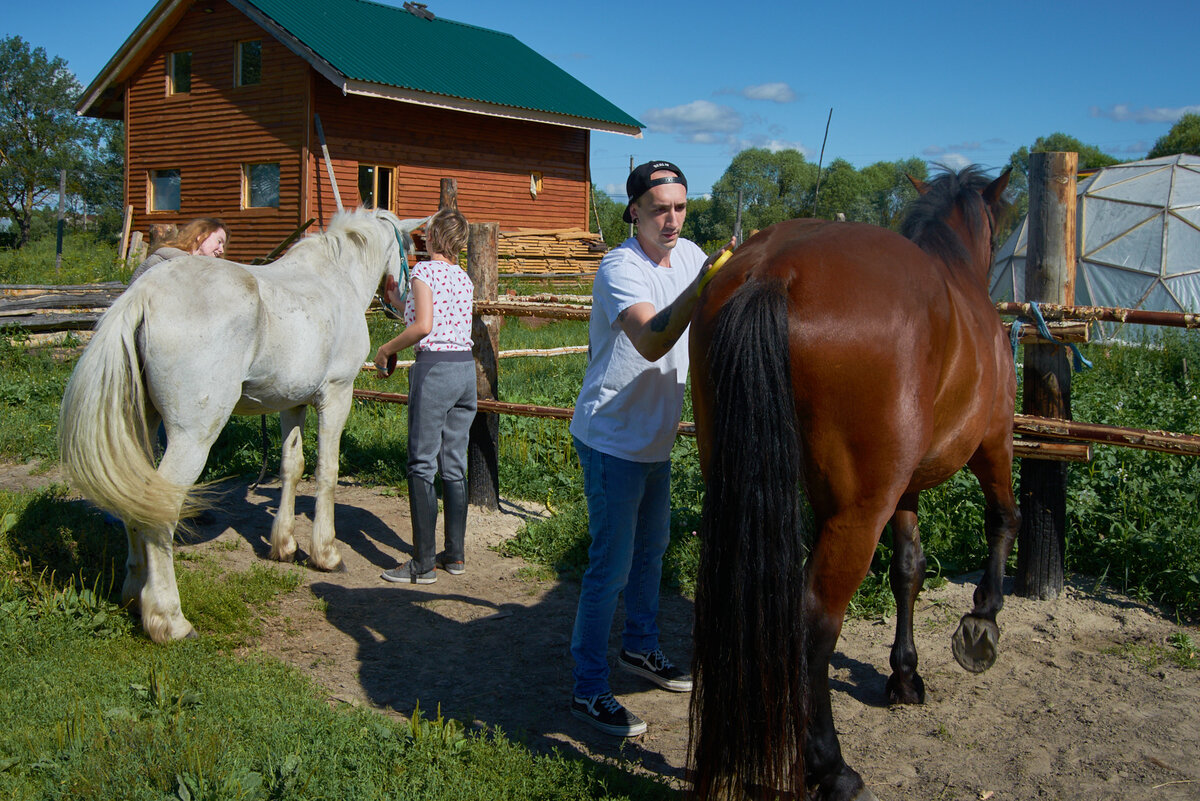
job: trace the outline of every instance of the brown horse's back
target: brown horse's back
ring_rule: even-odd
[[[774,285],[787,294],[790,314],[791,368],[797,418],[810,478],[822,479],[838,471],[836,467],[851,459],[877,475],[855,477],[895,494],[934,486],[962,466],[992,426],[994,397],[1007,395],[1011,415],[1011,390],[1004,392],[1004,358],[1010,360],[998,317],[977,276],[952,269],[895,232],[865,224],[803,219],[776,224],[747,241],[714,279],[691,335],[701,349],[711,333],[706,327],[736,289],[749,280]],[[704,380],[704,359],[693,358],[693,368]],[[844,487],[845,495],[857,497],[861,485]]]

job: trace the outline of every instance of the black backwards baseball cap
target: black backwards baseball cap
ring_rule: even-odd
[[[627,193],[629,201],[623,214],[623,220],[627,223],[633,223],[629,208],[646,192],[653,187],[664,184],[681,183],[686,191],[687,181],[683,173],[677,166],[670,162],[660,160],[647,162],[636,167],[627,178]],[[662,177],[651,180],[651,175],[659,171],[670,171],[675,173],[675,177]]]

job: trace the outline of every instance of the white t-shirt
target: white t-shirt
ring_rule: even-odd
[[[470,278],[459,266],[440,261],[421,261],[412,268],[411,278],[421,280],[431,289],[433,306],[432,330],[413,347],[415,351],[445,352],[450,351],[470,351],[472,347],[473,284]],[[406,300],[404,313],[405,325],[410,327],[415,321],[415,307],[411,290]]]
[[[581,392],[576,403],[570,432],[589,448],[630,461],[645,463],[668,461],[682,411],[689,362],[686,330],[668,353],[654,363],[642,358],[619,325],[618,314],[639,302],[648,302],[659,312],[671,304],[695,279],[707,256],[690,240],[680,239],[670,254],[670,267],[661,267],[648,258],[635,238],[630,238],[607,254],[601,262],[593,286],[593,301],[589,333],[589,360]]]

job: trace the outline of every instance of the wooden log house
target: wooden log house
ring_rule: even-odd
[[[642,124],[510,35],[436,17],[424,4],[407,2],[401,8],[363,0],[160,0],[85,91],[76,109],[81,115],[123,120],[126,140],[125,201],[134,208],[133,230],[146,231],[152,223],[182,223],[199,216],[220,216],[233,231],[225,256],[242,261],[265,255],[310,218],[325,226],[337,208],[316,131],[319,118],[344,206],[385,206],[403,218],[426,216],[437,209],[441,178],[456,179],[459,207],[471,222],[498,222],[501,231],[588,228],[590,133],[595,130],[640,137]]]

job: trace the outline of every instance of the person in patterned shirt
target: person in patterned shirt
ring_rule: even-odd
[[[373,361],[382,375],[389,375],[388,358],[411,346],[417,355],[409,377],[408,428],[408,484],[413,531],[414,556],[410,561],[382,573],[382,579],[396,583],[430,584],[436,581],[435,565],[456,576],[465,572],[464,544],[467,510],[466,473],[469,430],[477,409],[476,377],[472,351],[473,282],[458,265],[458,256],[468,243],[468,222],[457,209],[442,209],[432,217],[426,228],[429,257],[412,268],[410,291],[404,306],[405,328],[398,336],[380,346]],[[444,515],[444,551],[436,556],[437,497],[434,482],[439,466],[442,478]],[[388,301],[399,304],[394,287],[388,286]]]

